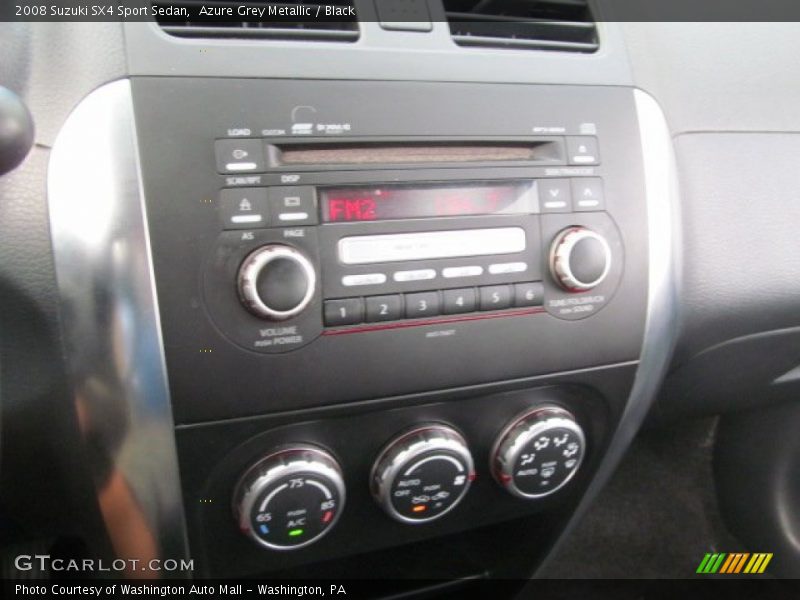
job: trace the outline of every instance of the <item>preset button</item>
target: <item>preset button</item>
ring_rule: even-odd
[[[389,321],[401,319],[403,315],[402,306],[402,297],[399,294],[395,295],[376,296],[366,298],[366,322],[372,322]]]
[[[514,285],[514,306],[518,307],[543,306],[543,286],[542,282],[528,282]]]
[[[405,294],[406,318],[418,318],[435,316],[440,314],[440,300],[438,292],[424,292],[420,293]]]
[[[462,288],[462,289],[443,290],[443,314],[455,314],[471,312],[475,311],[477,301],[475,288]]]
[[[338,326],[355,324],[363,321],[364,306],[362,298],[349,298],[345,299],[328,300],[324,302],[324,321],[326,326]]]
[[[487,286],[479,288],[480,298],[480,310],[484,311],[505,309],[511,307],[511,287],[508,285],[501,285],[497,286]]]

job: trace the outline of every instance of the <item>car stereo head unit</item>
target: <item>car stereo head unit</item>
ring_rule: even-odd
[[[179,424],[504,380],[636,359],[641,344],[647,295],[647,236],[641,148],[633,95],[629,89],[552,86],[272,80],[208,80],[136,78],[133,85],[142,168],[166,354]],[[235,388],[195,375],[208,369],[239,381]],[[173,149],[170,170],[162,159],[165,148]]]
[[[221,190],[222,233],[206,274],[206,294],[213,317],[236,343],[259,352],[282,353],[310,343],[320,336],[424,325],[445,321],[508,317],[547,311],[561,319],[582,319],[600,310],[613,293],[621,273],[623,248],[617,229],[605,211],[603,180],[599,177],[520,178],[492,169],[431,169],[423,181],[415,171],[395,171],[384,181],[374,182],[374,171],[350,170],[347,184],[229,188]],[[597,140],[586,141],[596,154]]]

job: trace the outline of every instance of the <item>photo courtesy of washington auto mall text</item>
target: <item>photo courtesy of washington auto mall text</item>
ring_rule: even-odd
[[[347,598],[346,586],[341,584],[307,585],[272,583],[203,584],[181,583],[115,583],[76,584],[72,583],[48,583],[44,584],[14,583],[13,588],[14,596],[19,598],[26,597],[65,598],[88,597],[103,598],[144,597],[151,598],[155,597],[168,598],[172,597],[245,598],[267,597],[274,598],[332,597]]]

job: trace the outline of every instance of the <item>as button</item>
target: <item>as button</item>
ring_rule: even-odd
[[[220,191],[220,218],[225,229],[248,229],[263,228],[269,226],[269,208],[265,188],[231,188]]]

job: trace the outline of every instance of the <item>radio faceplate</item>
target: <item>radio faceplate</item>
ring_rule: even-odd
[[[506,380],[638,359],[647,295],[646,214],[637,121],[631,89],[558,86],[443,84],[386,82],[142,79],[133,83],[146,200],[165,345],[177,423],[187,423]],[[463,142],[544,143],[549,150],[529,161],[417,162],[413,164],[277,164],[268,148],[308,143],[317,149],[351,142],[419,146]],[[463,209],[429,209],[419,197],[384,219],[367,207],[350,208],[353,218],[340,218],[347,205],[319,204],[330,190],[366,189],[393,190],[401,186],[430,191],[438,186],[507,188],[521,182],[532,184],[536,196],[526,209],[485,215],[486,199],[460,199]],[[335,135],[295,133],[292,119],[298,106],[314,106],[317,124],[350,124]],[[165,170],[164,152],[175,156],[173,171]],[[267,298],[275,310],[265,313],[257,300]],[[237,155],[245,165],[229,168]],[[369,102],[352,103],[354,96],[369,98]]]

